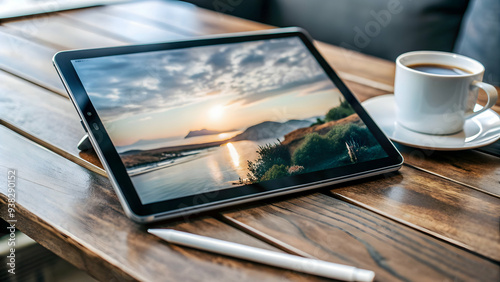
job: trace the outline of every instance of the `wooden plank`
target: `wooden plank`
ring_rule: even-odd
[[[18,129],[22,132],[27,132],[30,136],[25,136],[39,143],[44,143],[44,146],[79,164],[105,176],[105,171],[97,167],[102,167],[97,157],[93,151],[85,152],[81,152],[76,148],[79,141],[83,136],[86,133],[80,124],[78,114],[69,100],[25,81],[0,71],[0,119],[4,120]],[[88,161],[82,161],[83,158]]]
[[[31,40],[35,40],[58,50],[104,47],[123,45],[123,41],[111,38],[108,36],[102,35],[90,29],[86,26],[77,24],[64,17],[56,15],[46,15],[42,16],[30,17],[3,23],[3,26],[10,28],[16,31],[18,36]]]
[[[52,57],[58,50],[43,46],[26,39],[21,38],[8,33],[6,28],[0,26],[0,42],[2,42],[0,50],[0,68],[57,93],[61,95],[67,95],[63,85],[52,64]]]
[[[422,150],[401,145],[397,145],[398,150],[401,152],[405,159],[405,163],[409,164],[415,167],[446,178],[463,185],[500,197],[500,187],[499,183],[500,169],[500,158],[477,151],[471,150],[457,152]]]
[[[233,280],[252,281],[259,280],[270,281],[278,279],[291,280],[320,280],[320,278],[233,259],[168,244],[156,237],[148,234],[145,227],[134,223],[126,218],[115,194],[108,180],[33,144],[5,128],[0,126],[0,174],[6,175],[9,168],[17,169],[15,226],[48,249],[100,280],[128,280],[157,281],[166,278],[174,281],[187,280]],[[164,223],[150,226],[156,228],[168,227],[267,249],[275,249],[233,228],[209,217],[198,217],[193,220]],[[7,220],[7,186],[3,184],[0,188],[0,216]]]
[[[223,215],[233,221],[247,225],[302,250],[306,250],[309,254],[324,260],[351,265],[375,271],[377,281],[498,281],[500,277],[500,266],[463,250],[387,219],[374,213],[339,200],[318,193],[312,195],[299,197],[249,209],[228,212]]]
[[[370,180],[348,184],[331,191],[335,195],[344,200],[348,201],[439,238],[500,262],[500,231],[498,227],[500,223],[500,199],[439,177],[407,167],[403,167],[398,175],[390,177],[377,177]]]
[[[68,99],[55,94],[15,77],[4,72],[0,72],[0,118],[15,124],[35,135],[69,151],[70,148],[61,140],[69,137],[74,138],[70,142],[74,143],[79,141],[78,136],[82,136],[85,132],[81,126],[73,126],[79,124],[79,119],[76,111]]]
[[[64,12],[59,14],[74,22],[89,26],[90,26],[100,33],[116,39],[128,42],[140,43],[161,42],[184,38],[187,36],[185,35],[167,28],[163,28],[153,24],[145,23],[141,21],[136,21],[117,15],[112,15],[101,12],[99,12],[101,7],[90,9],[82,9]]]
[[[104,7],[103,11],[111,14],[126,15],[134,14],[139,15],[154,21],[164,23],[177,29],[194,33],[199,35],[226,32],[224,33],[247,31],[252,31],[273,28],[272,26],[212,11],[204,9],[179,1],[145,1],[141,2],[134,2]]]
[[[160,20],[156,20],[150,17],[144,16],[139,13],[135,13],[131,12],[131,8],[126,7],[124,8],[120,8],[124,4],[120,5],[110,5],[106,6],[94,7],[92,9],[88,9],[92,13],[96,13],[106,17],[120,18],[137,23],[150,27],[162,29],[171,32],[181,35],[187,36],[191,36],[202,35],[194,29],[186,28],[183,25],[175,24],[173,22],[182,21],[182,17],[178,14],[171,14],[167,15],[169,20],[165,22],[165,19]],[[86,11],[86,9],[71,11],[76,14],[80,11]],[[71,16],[64,13],[62,14],[65,16]],[[147,5],[148,1],[143,2]],[[190,25],[190,22],[186,23]],[[185,4],[187,3],[179,2]],[[172,24],[168,23],[172,22]]]
[[[336,70],[350,74],[373,81],[373,82],[367,86],[375,86],[375,87],[393,94],[393,88],[395,72],[395,64],[389,61],[364,54],[355,51],[349,50],[336,46],[316,41],[316,45],[329,64]],[[361,83],[360,79],[351,79],[356,82]],[[381,83],[382,87],[372,83],[376,82]]]

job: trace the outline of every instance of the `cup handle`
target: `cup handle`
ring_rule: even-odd
[[[479,81],[473,81],[471,87],[477,87],[483,89],[486,93],[488,97],[488,101],[486,105],[480,110],[475,112],[469,113],[468,112],[465,116],[466,119],[469,118],[476,116],[495,105],[497,101],[498,97],[498,94],[496,89],[492,85]]]

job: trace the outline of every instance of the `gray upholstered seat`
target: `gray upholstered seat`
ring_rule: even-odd
[[[486,69],[483,81],[491,83],[495,85],[500,85],[500,0],[472,0],[463,21],[458,39],[455,45],[454,51],[461,54],[474,58],[481,62],[485,65]]]

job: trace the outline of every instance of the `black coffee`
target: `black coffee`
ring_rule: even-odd
[[[446,65],[436,64],[414,64],[412,65],[408,65],[409,68],[419,71],[427,73],[442,75],[461,75],[470,74],[472,73],[468,71],[458,67]]]

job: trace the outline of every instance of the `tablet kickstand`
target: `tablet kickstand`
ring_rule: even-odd
[[[84,151],[88,150],[92,148],[92,145],[89,138],[87,134],[86,133],[78,143],[77,147],[80,151]]]

